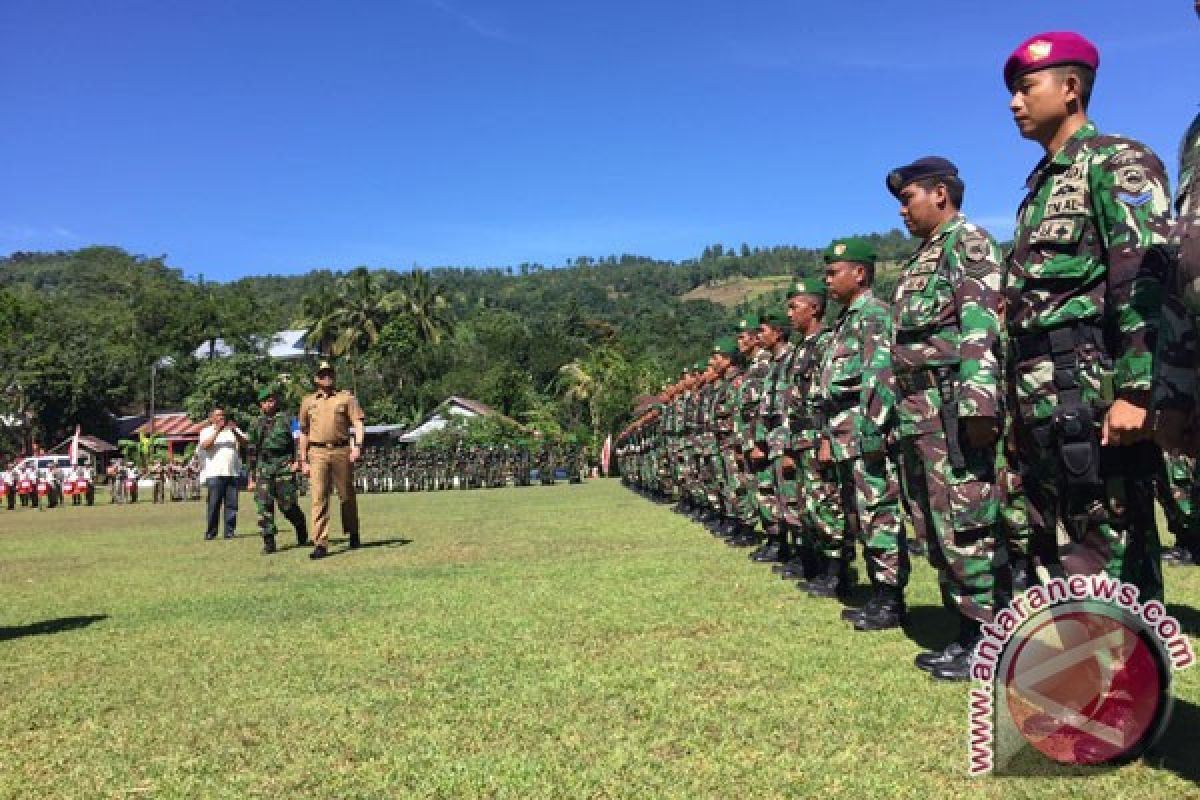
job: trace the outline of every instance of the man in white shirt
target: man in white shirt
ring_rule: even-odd
[[[200,434],[198,448],[201,460],[200,480],[207,486],[207,525],[204,539],[211,540],[216,538],[221,509],[224,505],[224,535],[227,540],[235,537],[238,506],[238,482],[241,466],[238,450],[239,446],[246,443],[247,437],[232,422],[228,422],[222,409],[216,408],[209,414],[209,424]]]

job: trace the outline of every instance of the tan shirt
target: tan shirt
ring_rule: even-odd
[[[304,397],[298,414],[300,431],[307,436],[310,442],[328,444],[350,441],[353,422],[364,420],[365,415],[353,394],[345,390],[337,390],[329,395],[319,390]]]

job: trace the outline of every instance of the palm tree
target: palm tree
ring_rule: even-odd
[[[432,282],[425,270],[415,269],[402,279],[400,288],[388,294],[388,298],[392,307],[408,316],[419,338],[428,343],[435,344],[453,331],[453,316],[449,299],[443,287]]]
[[[321,356],[331,356],[333,344],[338,335],[338,321],[337,316],[338,306],[336,294],[325,291],[315,291],[304,296],[302,303],[303,319],[299,322],[306,330],[305,341],[307,346],[314,347]]]
[[[339,356],[362,354],[378,341],[381,330],[393,312],[394,297],[385,291],[379,275],[372,275],[366,267],[357,267],[338,282],[336,320],[338,333],[332,347],[333,354]]]

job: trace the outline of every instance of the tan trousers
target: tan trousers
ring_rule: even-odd
[[[330,449],[313,447],[308,450],[308,459],[310,466],[311,517],[314,545],[326,545],[328,536],[329,512],[329,502],[331,487],[336,490],[340,503],[343,532],[348,536],[359,533],[359,524],[356,497],[353,484],[353,468],[349,456],[349,448]]]

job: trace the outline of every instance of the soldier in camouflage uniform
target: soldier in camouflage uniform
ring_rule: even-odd
[[[717,376],[713,392],[712,423],[717,453],[714,470],[717,489],[717,505],[719,518],[713,527],[713,534],[727,536],[733,533],[737,523],[738,453],[734,437],[734,415],[740,370],[735,361],[738,355],[736,340],[727,335],[716,341],[711,361]]]
[[[968,680],[971,653],[980,637],[980,625],[991,622],[996,608],[996,573],[1007,563],[1005,550],[997,550],[999,499],[996,471],[996,449],[1001,413],[998,347],[1002,319],[1000,248],[985,230],[967,221],[960,211],[965,187],[954,164],[943,158],[928,157],[890,172],[886,187],[898,199],[907,229],[922,243],[904,265],[892,301],[893,339],[891,353],[897,391],[896,436],[900,445],[900,474],[913,526],[927,545],[930,564],[937,570],[944,605],[958,616],[958,637],[946,648],[918,654],[915,664],[941,680]]]
[[[786,335],[791,326],[785,313],[771,310],[762,316],[758,333],[759,342],[770,357],[759,404],[754,432],[755,445],[749,456],[754,462],[764,464],[757,474],[757,490],[755,501],[765,537],[764,543],[749,556],[757,562],[784,562],[791,558],[785,518],[787,498],[795,496],[794,469],[785,474],[784,461],[789,432],[787,425],[787,391],[793,349]]]
[[[735,408],[734,426],[739,466],[738,483],[738,522],[735,532],[726,539],[730,545],[739,547],[752,546],[759,542],[756,527],[759,520],[756,486],[760,473],[768,467],[765,451],[756,457],[756,434],[759,409],[762,401],[772,356],[770,351],[762,347],[758,334],[760,323],[758,315],[750,314],[739,321],[738,346],[746,365],[738,385]]]
[[[247,488],[254,492],[259,530],[263,540],[263,554],[270,554],[276,551],[276,527],[274,514],[276,506],[295,529],[298,547],[308,544],[306,519],[298,504],[295,473],[296,459],[296,446],[290,423],[286,416],[278,413],[278,390],[273,387],[265,387],[257,394],[262,415],[253,422],[248,433],[248,457],[247,470],[250,480]]]
[[[1200,560],[1200,534],[1184,521],[1197,511],[1196,485],[1200,484],[1195,457],[1200,450],[1200,420],[1197,413],[1197,370],[1200,365],[1200,117],[1198,113],[1185,135],[1180,149],[1179,184],[1175,201],[1177,217],[1171,236],[1172,261],[1165,289],[1162,328],[1159,340],[1153,391],[1154,406],[1158,412],[1157,439],[1167,453],[1168,475],[1173,496],[1181,494],[1188,483],[1187,501],[1190,507],[1185,509],[1183,503],[1172,504],[1181,512],[1173,515],[1168,509],[1168,520],[1177,516],[1176,547],[1172,548],[1170,563],[1188,565]],[[1195,8],[1200,15],[1199,0]],[[1190,475],[1187,468],[1188,460],[1191,464]]]
[[[873,295],[875,253],[868,243],[858,238],[834,241],[825,252],[827,290],[844,307],[836,322],[820,370],[819,391],[825,416],[823,436],[818,457],[822,463],[835,465],[838,486],[849,524],[862,543],[873,594],[864,610],[846,609],[842,618],[852,621],[856,630],[871,631],[899,627],[906,611],[903,594],[911,569],[899,502],[900,491],[895,465],[887,452],[888,431],[894,420],[895,388],[891,362],[892,324],[889,309]],[[838,596],[846,591],[848,559],[839,559],[826,582],[809,583],[808,593],[820,597]]]
[[[1010,106],[1022,135],[1041,144],[1046,154],[1027,180],[1028,193],[1019,210],[1006,284],[1011,410],[1036,550],[1047,551],[1061,521],[1071,540],[1060,552],[1063,567],[1071,574],[1105,573],[1138,586],[1145,601],[1163,594],[1153,496],[1159,453],[1147,439],[1154,342],[1159,322],[1170,220],[1165,168],[1152,151],[1136,141],[1099,133],[1086,114],[1099,55],[1092,44],[1076,33],[1047,33],[1024,41],[1005,63],[1004,79],[1012,94]]]
[[[817,401],[816,380],[823,355],[829,345],[830,331],[823,321],[826,305],[826,290],[821,279],[804,279],[796,282],[788,300],[788,315],[793,328],[792,340],[794,353],[788,372],[785,406],[788,432],[781,469],[786,479],[788,468],[794,472],[793,495],[786,498],[785,519],[793,535],[794,555],[781,572],[783,578],[815,581],[827,577],[827,564],[839,565],[844,547],[845,520],[832,467],[817,463],[816,449],[820,439],[822,411]]]
[[[1181,452],[1164,452],[1163,467],[1156,484],[1159,502],[1167,519],[1168,528],[1175,538],[1175,546],[1163,551],[1163,561],[1172,566],[1195,566],[1200,555],[1200,521],[1196,513],[1197,486],[1196,481],[1196,459]]]

